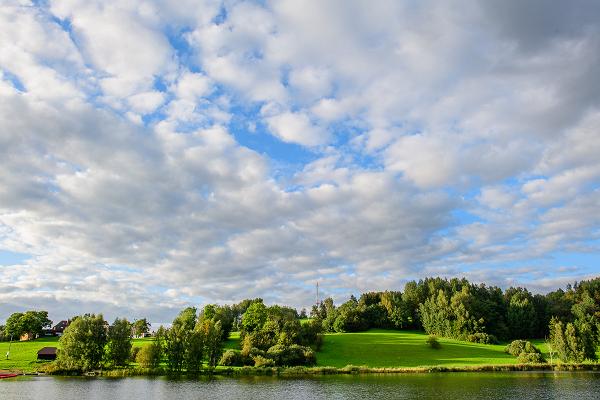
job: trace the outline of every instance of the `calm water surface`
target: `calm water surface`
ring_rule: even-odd
[[[198,380],[169,380],[165,378],[150,378],[142,377],[118,379],[100,378],[32,377],[0,380],[0,400],[43,399],[209,399],[430,399],[578,399],[600,399],[600,373],[555,373],[510,372],[506,373],[462,373],[428,374],[341,376],[323,376],[308,378],[283,378],[263,377],[221,378]]]

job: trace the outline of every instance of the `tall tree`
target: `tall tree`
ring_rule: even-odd
[[[108,362],[113,365],[121,366],[126,365],[130,356],[132,347],[131,332],[132,332],[131,325],[126,319],[121,319],[117,318],[109,328],[108,337],[108,342],[106,356]]]
[[[99,367],[104,355],[104,348],[107,342],[107,335],[102,314],[97,315],[93,314],[86,314],[75,318],[65,330],[59,341],[61,349],[58,354],[58,362],[63,368],[77,370],[88,371]]]

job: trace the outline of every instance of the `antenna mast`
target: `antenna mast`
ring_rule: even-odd
[[[319,289],[319,284],[317,280],[316,287],[316,304],[318,308],[320,306]]]

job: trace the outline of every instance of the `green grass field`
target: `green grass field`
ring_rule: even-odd
[[[433,349],[426,344],[427,335],[423,332],[383,330],[372,329],[366,332],[337,334],[326,334],[321,351],[317,353],[317,365],[322,366],[342,367],[349,365],[376,367],[456,366],[502,364],[515,364],[517,359],[503,352],[505,345],[484,345],[448,339],[439,339],[441,349]]]
[[[505,344],[499,345],[485,345],[440,338],[441,349],[433,349],[426,344],[427,334],[416,331],[402,331],[373,329],[366,332],[326,334],[322,348],[317,354],[317,366],[343,367],[347,365],[366,366],[374,368],[381,367],[394,367],[445,366],[449,367],[506,364],[516,364],[516,358],[504,353]],[[46,346],[59,347],[58,338],[48,337],[26,342],[13,342],[9,361],[4,358],[9,346],[9,342],[0,342],[0,370],[19,370],[27,372],[37,370],[44,362],[37,362],[37,351]],[[224,349],[240,349],[239,332],[232,332],[229,339],[224,343]],[[532,340],[548,360],[547,347],[543,340]],[[151,337],[143,339],[134,339],[133,346],[140,346],[153,340]]]
[[[6,361],[6,353],[9,347],[9,342],[0,342],[0,371],[5,370],[18,370],[26,372],[35,371],[47,361],[37,361],[37,352],[44,347],[60,347],[58,337],[44,337],[29,341],[21,342],[17,341],[12,342],[9,359]],[[152,338],[146,338],[142,339],[133,339],[133,345],[138,347],[153,340]]]

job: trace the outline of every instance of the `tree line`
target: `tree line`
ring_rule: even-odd
[[[596,360],[595,352],[600,340],[600,278],[583,281],[546,294],[533,294],[525,288],[512,287],[504,291],[498,287],[471,283],[466,279],[445,279],[437,277],[408,282],[402,291],[367,292],[358,298],[352,297],[337,307],[330,297],[312,308],[311,316],[321,321],[323,330],[327,332],[353,332],[376,328],[423,330],[432,335],[488,344],[518,339],[539,338],[548,338],[561,360],[579,362],[586,359]]]
[[[63,369],[84,371],[104,367],[119,367],[134,362],[145,368],[163,368],[172,373],[195,373],[220,366],[282,366],[315,365],[316,354],[323,341],[323,333],[363,331],[372,328],[423,330],[431,335],[487,344],[528,338],[547,338],[552,357],[566,361],[596,360],[596,350],[600,341],[600,278],[580,282],[546,294],[533,294],[525,288],[514,287],[504,290],[497,287],[471,283],[465,279],[426,278],[422,280],[408,282],[402,291],[367,292],[336,306],[331,297],[312,307],[308,320],[304,310],[299,313],[293,308],[279,305],[266,306],[261,298],[247,299],[232,305],[210,304],[199,310],[191,306],[181,311],[168,329],[161,327],[154,335],[154,339],[140,347],[132,347],[132,337],[148,332],[149,325],[146,319],[131,322],[117,318],[110,326],[101,315],[87,314],[73,318],[60,340],[61,346],[56,365]],[[26,332],[38,332],[51,323],[45,310],[11,314],[1,331],[5,339]],[[233,330],[240,333],[240,347],[224,350],[224,345]],[[524,351],[528,358],[538,359],[534,352]]]

